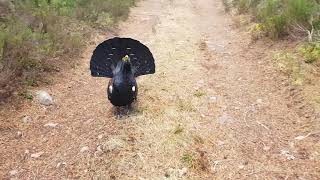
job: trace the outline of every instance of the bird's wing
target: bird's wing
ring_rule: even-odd
[[[91,75],[95,77],[106,77],[113,78],[113,72],[112,74],[113,67],[116,67],[117,63],[123,59],[127,54],[130,58],[131,63],[133,67],[135,77],[143,75],[155,73],[155,65],[153,56],[149,49],[144,45],[138,41],[130,38],[124,38],[114,37],[116,38],[109,39],[103,42],[96,47],[91,58],[90,65]]]

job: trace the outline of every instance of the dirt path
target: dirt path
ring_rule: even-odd
[[[224,13],[219,0],[146,0],[140,2],[138,7],[133,8],[129,20],[121,25],[120,35],[138,39],[147,44],[155,56],[157,69],[156,74],[142,77],[138,80],[140,87],[139,101],[135,106],[135,111],[119,120],[114,118],[111,105],[107,102],[105,89],[108,80],[89,77],[88,62],[95,44],[86,51],[80,65],[70,72],[59,77],[60,81],[48,90],[55,96],[55,106],[45,108],[34,103],[27,103],[20,109],[7,109],[1,112],[4,121],[13,125],[0,129],[0,177],[23,179],[209,179],[320,179],[320,168],[319,117],[304,103],[298,89],[289,87],[286,80],[276,72],[268,58],[269,51],[278,47],[267,47],[262,44],[251,44],[247,35],[232,27],[232,22]],[[24,115],[32,116],[32,122],[22,124],[21,120]],[[47,123],[57,123],[57,127],[43,127]],[[43,153],[39,158],[32,158],[30,154]],[[22,137],[17,137],[17,131],[22,132]],[[97,43],[103,39],[98,36]]]

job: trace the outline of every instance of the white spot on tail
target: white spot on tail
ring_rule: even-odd
[[[113,86],[111,84],[109,87],[109,93],[112,93],[113,89]]]
[[[135,92],[136,91],[136,87],[134,86],[132,86],[132,91]]]

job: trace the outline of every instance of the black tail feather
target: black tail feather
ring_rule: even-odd
[[[143,75],[155,73],[155,67],[153,55],[147,47],[138,41],[130,38],[120,38],[116,37],[105,41],[97,46],[97,48],[95,49],[91,58],[90,65],[91,75],[95,77],[106,77],[113,78],[113,67],[117,66],[118,61],[121,61],[124,56],[129,55],[130,59],[132,65],[135,70],[134,73],[135,77]]]

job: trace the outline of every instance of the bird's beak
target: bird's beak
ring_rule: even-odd
[[[122,61],[126,62],[130,62],[130,57],[127,55],[123,57],[122,60]]]

